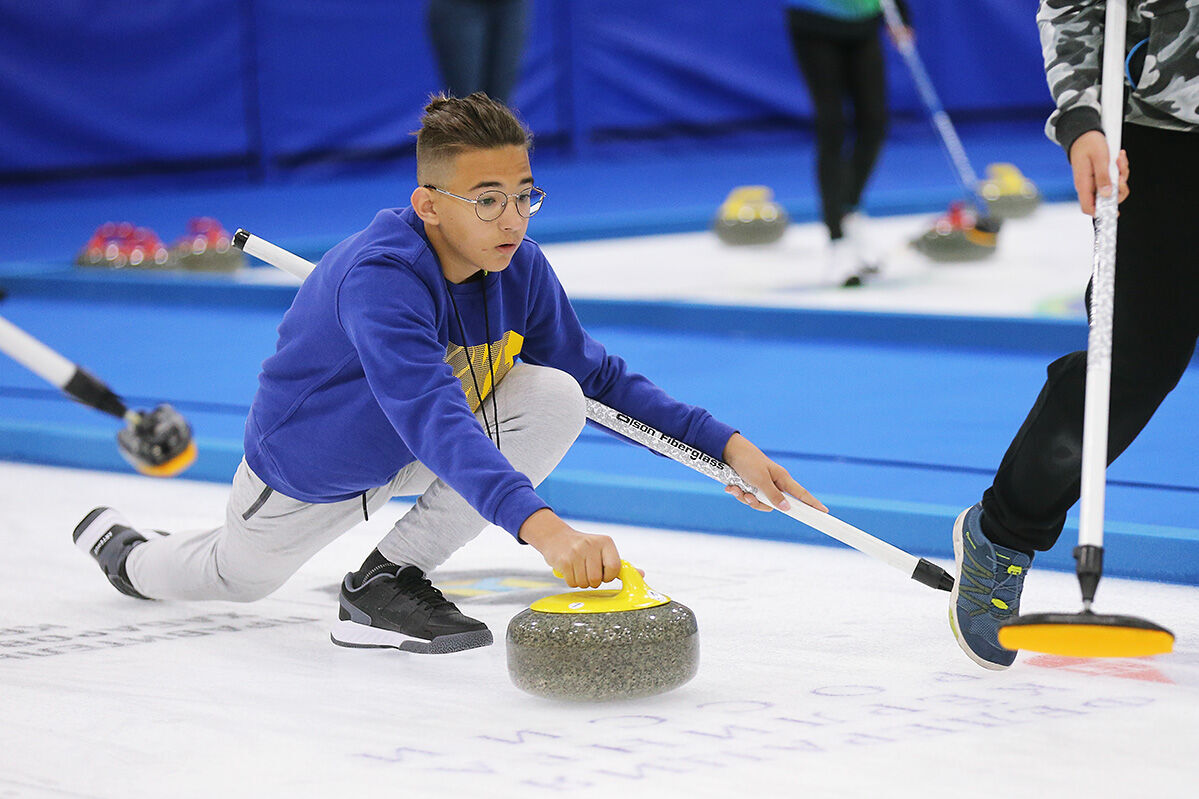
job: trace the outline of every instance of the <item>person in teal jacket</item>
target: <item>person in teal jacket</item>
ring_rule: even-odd
[[[793,50],[813,102],[817,173],[823,221],[829,234],[828,257],[822,281],[832,285],[854,286],[880,269],[877,250],[870,246],[859,206],[884,141],[888,121],[884,61],[878,33],[883,18],[879,0],[786,0],[787,23]],[[846,100],[853,108],[851,125],[846,118]],[[907,7],[902,1],[897,6],[906,20]],[[846,145],[852,123],[852,145]]]

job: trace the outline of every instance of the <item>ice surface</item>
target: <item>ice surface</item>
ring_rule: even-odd
[[[1143,660],[1077,661],[1023,654],[1008,672],[988,673],[966,659],[948,631],[947,594],[933,591],[854,551],[671,531],[579,524],[614,536],[624,557],[646,570],[650,585],[692,608],[699,620],[701,659],[698,677],[673,693],[615,705],[559,703],[524,695],[509,683],[502,632],[532,593],[559,591],[537,553],[493,527],[449,560],[434,580],[460,586],[478,572],[478,594],[459,599],[464,610],[488,622],[498,638],[494,647],[441,657],[337,648],[327,640],[337,581],[366,555],[405,506],[395,503],[321,552],[275,595],[254,604],[141,602],[119,595],[69,539],[74,525],[94,504],[113,504],[138,525],[177,531],[219,523],[227,491],[220,485],[0,463],[6,498],[0,520],[0,797],[331,797],[370,791],[409,796],[919,796],[966,789],[1021,787],[1045,796],[1188,796],[1195,770],[1186,753],[1199,739],[1199,591],[1190,587],[1105,579],[1095,609],[1143,616],[1173,629],[1179,640],[1174,654]],[[1069,575],[1033,571],[1024,598],[1025,609],[1075,611],[1078,587]]]

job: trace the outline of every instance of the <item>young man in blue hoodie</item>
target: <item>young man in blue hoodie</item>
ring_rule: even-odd
[[[546,195],[534,185],[529,159],[530,135],[508,108],[478,92],[465,98],[432,97],[417,136],[417,183],[409,207],[381,210],[370,225],[331,249],[304,283],[280,325],[276,353],[265,361],[246,425],[244,459],[235,475],[224,526],[193,537],[138,531],[111,508],[95,508],[74,530],[75,543],[96,559],[113,586],[138,598],[254,601],[278,589],[308,558],[397,495],[421,495],[341,588],[339,618],[330,637],[339,645],[443,653],[489,645],[493,636],[483,623],[462,614],[425,576],[492,522],[535,549],[575,588],[615,580],[621,560],[612,538],[575,530],[556,515],[534,491],[572,445],[585,421],[585,395],[630,414],[728,463],[776,505],[786,507],[784,492],[824,511],[823,506],[753,444],[701,408],[679,403],[587,336],[540,248],[524,234]],[[760,510],[770,510],[751,495],[729,488],[738,499]]]

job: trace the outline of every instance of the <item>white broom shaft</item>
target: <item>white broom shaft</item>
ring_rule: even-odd
[[[1081,477],[1079,545],[1102,547],[1105,498],[1105,475],[1107,463],[1116,241],[1118,214],[1118,169],[1116,161],[1120,149],[1124,90],[1123,60],[1127,10],[1124,2],[1107,2],[1101,92],[1101,117],[1109,152],[1109,173],[1112,183],[1111,197],[1097,197],[1092,281],[1091,316],[1088,345]]]
[[[4,318],[0,316],[0,348],[12,358],[59,389],[63,389],[78,369],[75,364]]]
[[[678,462],[724,485],[734,485],[754,495],[767,506],[772,504],[759,489],[750,485],[726,463],[705,454],[693,447],[625,414],[619,412],[593,399],[587,398],[587,415],[589,419]],[[911,575],[919,563],[919,559],[827,513],[817,510],[796,499],[789,510],[777,509],[782,513],[843,543]]]

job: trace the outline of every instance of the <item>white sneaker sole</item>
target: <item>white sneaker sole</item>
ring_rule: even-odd
[[[978,665],[983,668],[994,671],[1006,670],[1009,666],[995,663],[979,657],[966,642],[959,629],[956,617],[956,609],[961,581],[964,546],[963,537],[965,516],[971,508],[967,508],[956,519],[953,531],[953,544],[957,574],[951,594],[948,615],[951,628],[958,645],[967,656]]]
[[[331,629],[330,638],[335,645],[354,648],[391,648],[421,654],[447,654],[487,646],[493,644],[493,637],[489,629],[458,633],[427,640],[417,638],[394,631],[386,630],[340,618]]]

